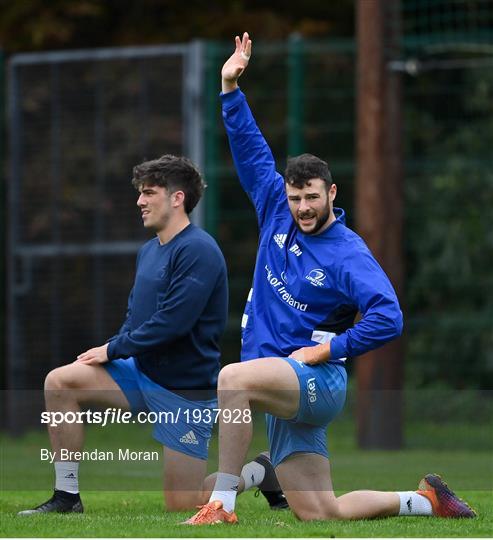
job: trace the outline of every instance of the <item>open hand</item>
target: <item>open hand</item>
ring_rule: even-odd
[[[314,365],[322,363],[329,361],[330,355],[330,347],[328,343],[309,347],[303,347],[292,352],[289,357],[302,362],[309,365]]]
[[[245,31],[241,40],[238,35],[235,38],[235,43],[236,47],[234,52],[230,58],[224,64],[221,72],[222,80],[222,88],[224,93],[231,92],[237,88],[237,81],[247,66],[251,55],[252,46],[252,42],[249,38],[249,34]]]
[[[98,347],[92,348],[78,355],[76,361],[89,365],[96,365],[104,363],[108,361],[107,352],[108,344]]]

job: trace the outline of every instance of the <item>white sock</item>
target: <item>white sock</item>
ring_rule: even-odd
[[[254,486],[258,486],[263,480],[265,476],[265,470],[264,466],[259,463],[255,461],[251,461],[245,465],[242,469],[241,474],[241,478],[243,478],[245,485],[244,489],[245,491],[249,489]]]
[[[400,516],[421,515],[433,515],[431,502],[424,496],[413,491],[407,492],[397,492],[400,499],[400,507],[399,514]]]
[[[70,493],[75,494],[79,493],[78,476],[79,462],[73,462],[63,461],[63,462],[54,462],[56,479],[55,489],[64,491]]]
[[[231,474],[218,472],[217,475],[214,489],[210,497],[209,502],[217,500],[222,502],[224,510],[231,512],[234,510],[240,477]]]

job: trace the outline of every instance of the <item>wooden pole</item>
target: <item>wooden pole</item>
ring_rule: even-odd
[[[403,281],[402,237],[403,206],[402,193],[401,96],[399,75],[389,70],[386,64],[398,53],[400,5],[398,1],[376,0],[358,0],[357,11],[357,35],[358,47],[357,70],[357,168],[356,191],[356,223],[358,231],[390,278],[401,300]],[[375,351],[365,354],[357,360],[357,390],[358,442],[361,448],[378,448],[389,449],[400,448],[403,442],[402,427],[402,392],[404,352],[402,338]]]

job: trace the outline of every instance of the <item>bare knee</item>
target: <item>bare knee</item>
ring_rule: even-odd
[[[243,389],[243,383],[240,366],[239,364],[229,364],[221,369],[218,379],[218,390],[236,390]]]
[[[329,520],[341,519],[341,515],[338,508],[337,502],[335,500],[329,502],[322,499],[314,501],[311,497],[308,505],[300,501],[290,501],[288,496],[288,500],[291,509],[295,515],[300,521]]]
[[[301,521],[310,521],[320,519],[317,514],[317,513],[312,510],[314,509],[302,508],[291,508],[296,518],[300,520]]]
[[[80,366],[75,366],[73,363],[53,369],[46,375],[44,389],[50,391],[80,388],[83,384],[81,375]]]
[[[258,387],[258,373],[252,374],[251,370],[243,369],[244,365],[240,363],[230,364],[226,366],[220,371],[218,381],[218,390],[230,390],[255,391]]]
[[[72,383],[73,376],[67,373],[66,365],[50,371],[45,378],[44,390],[45,402],[47,409],[53,409],[58,410],[67,407],[69,403],[73,406],[74,402],[77,402],[77,396]]]
[[[342,519],[338,512],[335,512],[325,508],[319,508],[315,509],[311,508],[302,508],[300,509],[293,509],[293,512],[297,518],[301,521],[327,520],[331,520]]]
[[[165,491],[165,505],[167,511],[178,511],[193,510],[199,505],[204,504],[207,502],[203,497],[201,492],[177,490],[178,491]]]
[[[44,388],[46,390],[60,390],[66,387],[64,375],[63,372],[65,368],[61,367],[52,370],[48,373],[45,379]]]

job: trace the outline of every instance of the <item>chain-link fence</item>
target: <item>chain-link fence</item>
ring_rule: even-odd
[[[255,43],[254,58],[240,83],[257,121],[273,152],[278,170],[283,172],[288,156],[308,151],[327,160],[339,187],[338,204],[350,210],[352,206],[354,163],[354,42],[342,41],[330,44],[326,42],[306,42],[295,36],[286,43],[269,44]],[[209,97],[208,116],[205,132],[205,164],[208,183],[215,186],[214,211],[207,212],[207,226],[216,235],[228,261],[230,281],[230,317],[229,330],[224,339],[223,358],[226,363],[238,361],[240,348],[239,328],[244,305],[251,283],[258,237],[257,223],[253,207],[240,185],[234,168],[221,118],[218,98],[220,69],[224,61],[231,53],[231,44],[209,44],[205,71],[211,79],[206,86]],[[353,215],[349,211],[349,223],[353,223]]]
[[[408,314],[407,385],[429,385],[491,389],[493,385],[493,303],[489,292],[493,287],[493,277],[488,263],[493,259],[493,213],[493,156],[490,142],[493,136],[493,5],[490,0],[405,0],[402,15],[404,32],[403,51],[405,120],[404,124],[406,212],[406,254],[407,276],[406,297]]]
[[[10,171],[8,182],[8,256],[7,387],[12,390],[41,388],[48,369],[73,361],[77,352],[103,342],[120,327],[126,308],[126,297],[132,285],[136,252],[146,237],[136,207],[136,194],[131,185],[133,165],[166,153],[187,154],[201,165],[200,149],[196,141],[202,115],[195,93],[200,90],[200,45],[175,46],[17,55],[10,59],[9,84]],[[22,425],[23,408],[30,407],[15,390],[9,394],[9,415]]]

